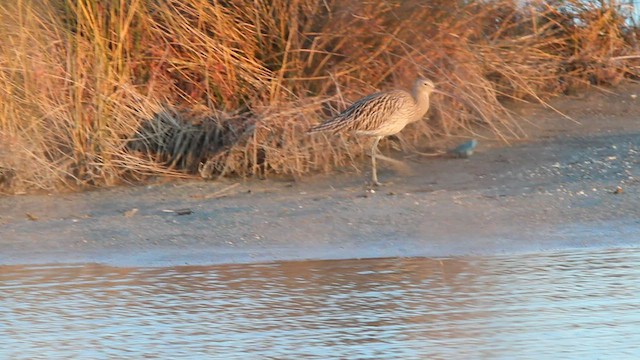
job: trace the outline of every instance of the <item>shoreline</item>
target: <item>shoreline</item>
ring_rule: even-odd
[[[423,258],[436,259],[490,257],[501,257],[507,255],[524,255],[563,252],[575,252],[610,249],[640,249],[640,244],[637,238],[640,227],[640,222],[636,221],[601,223],[598,228],[590,226],[595,224],[581,224],[576,227],[588,228],[588,235],[565,236],[560,232],[538,236],[544,241],[532,244],[527,243],[528,238],[518,238],[502,239],[503,242],[510,242],[508,246],[485,247],[486,243],[497,240],[493,238],[474,238],[480,244],[472,247],[469,242],[458,243],[456,249],[441,250],[423,246],[429,239],[422,241],[414,239],[403,240],[400,248],[389,247],[397,242],[368,243],[368,248],[343,247],[338,250],[332,247],[322,247],[301,249],[293,246],[267,249],[233,249],[216,247],[192,249],[191,250],[175,247],[160,247],[153,249],[133,249],[121,250],[103,249],[70,253],[62,251],[50,250],[42,252],[11,252],[0,255],[0,266],[73,266],[91,264],[127,268],[139,267],[146,268],[160,267],[211,266],[239,264],[264,264],[276,262],[291,262],[386,259],[391,258]],[[603,237],[619,240],[602,241]],[[451,238],[447,240],[461,241]]]

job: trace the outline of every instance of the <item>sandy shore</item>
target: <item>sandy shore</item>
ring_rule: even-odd
[[[71,194],[0,197],[0,264],[95,262],[124,266],[149,266],[251,262],[282,260],[358,258],[405,256],[433,256],[442,257],[479,254],[534,252],[565,248],[600,247],[635,247],[640,245],[640,85],[628,85],[614,90],[615,94],[593,91],[578,97],[558,99],[553,105],[582,124],[577,125],[554,112],[532,105],[519,107],[517,111],[537,125],[526,128],[530,138],[508,146],[481,139],[477,154],[468,159],[427,158],[406,160],[413,174],[401,175],[386,167],[380,173],[381,180],[394,182],[371,193],[364,185],[368,170],[367,163],[359,164],[362,173],[347,168],[342,173],[295,182],[279,181],[261,181],[187,182],[139,187],[120,188]],[[174,210],[189,209],[192,213],[180,215]],[[398,159],[404,154],[390,153]]]

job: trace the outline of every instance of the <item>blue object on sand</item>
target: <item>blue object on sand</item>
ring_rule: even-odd
[[[470,140],[465,142],[461,144],[455,148],[449,151],[449,153],[457,157],[466,158],[467,158],[472,155],[478,143],[476,139],[472,139]]]

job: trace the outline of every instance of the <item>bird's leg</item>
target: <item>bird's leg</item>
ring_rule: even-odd
[[[377,174],[376,163],[377,151],[377,147],[379,142],[382,137],[378,135],[373,142],[371,151],[372,167],[372,185],[375,186],[381,186],[382,184],[378,181]]]

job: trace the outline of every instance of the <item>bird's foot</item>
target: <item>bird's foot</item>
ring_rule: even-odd
[[[429,153],[422,152],[416,151],[412,152],[412,156],[413,155],[428,157],[439,157],[444,155],[448,152],[440,150],[439,150]]]
[[[371,189],[384,186],[391,185],[394,183],[390,182],[380,182],[376,179],[377,180],[373,180],[369,183],[367,183],[368,188]]]

